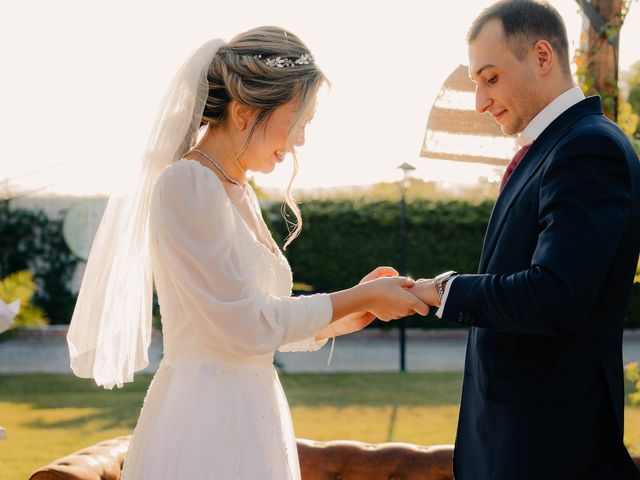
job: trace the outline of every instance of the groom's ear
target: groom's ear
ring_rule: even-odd
[[[540,75],[547,75],[552,69],[555,62],[555,54],[551,45],[547,40],[538,40],[533,47],[533,51],[532,55],[534,56],[536,69]]]

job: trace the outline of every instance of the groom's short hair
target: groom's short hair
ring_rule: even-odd
[[[570,75],[567,32],[563,19],[555,8],[546,1],[526,0],[501,0],[482,11],[472,24],[467,37],[469,43],[476,39],[483,27],[490,21],[496,19],[500,21],[505,35],[515,56],[521,61],[525,58],[528,48],[540,40],[545,40],[549,42],[558,57],[560,66],[565,74]]]

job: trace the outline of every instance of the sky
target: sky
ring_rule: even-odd
[[[316,116],[307,129],[306,144],[299,152],[300,171],[294,187],[309,188],[370,184],[400,179],[399,165],[405,161],[417,167],[414,176],[444,183],[473,183],[479,176],[496,174],[492,167],[419,158],[429,111],[444,80],[458,65],[467,63],[466,31],[475,16],[492,1],[468,0],[451,2],[407,0],[384,1],[362,0],[313,2],[280,0],[258,1],[145,0],[100,2],[93,0],[0,0],[0,56],[3,65],[0,83],[0,188],[10,180],[13,184],[36,191],[83,195],[108,194],[126,169],[139,162],[163,94],[180,65],[190,53],[210,38],[228,38],[255,26],[271,24],[287,28],[302,38],[333,85],[319,100]],[[621,34],[620,66],[623,71],[640,58],[640,2],[634,1]],[[552,1],[565,19],[572,52],[578,42],[582,20],[575,0]],[[254,176],[261,187],[281,188],[287,185],[292,166],[288,160],[269,175]]]

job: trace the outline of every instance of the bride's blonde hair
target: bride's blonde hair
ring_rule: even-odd
[[[297,36],[281,28],[268,26],[253,29],[238,35],[218,50],[209,67],[208,72],[209,91],[201,122],[215,128],[225,122],[229,101],[234,100],[258,110],[256,121],[252,127],[248,137],[247,144],[257,129],[266,122],[276,108],[292,100],[298,101],[299,105],[290,134],[290,142],[292,145],[292,135],[302,127],[306,117],[313,108],[312,104],[319,89],[327,79],[312,59],[307,63],[301,61],[293,65],[280,68],[274,65],[269,65],[265,60],[278,58],[296,60],[310,55],[309,50]],[[298,171],[298,161],[293,148],[294,169],[285,194],[285,202],[296,218],[296,223],[287,218],[284,204],[282,211],[289,233],[285,243],[285,248],[299,235],[302,225],[300,210],[292,193],[292,185]]]

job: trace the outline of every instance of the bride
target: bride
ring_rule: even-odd
[[[135,170],[124,191],[112,194],[95,239],[68,334],[72,370],[81,377],[92,377],[106,389],[133,380],[133,373],[147,366],[151,324],[152,281],[157,289],[163,325],[164,357],[147,393],[122,472],[123,480],[157,479],[300,479],[294,432],[288,406],[273,363],[274,351],[317,350],[330,338],[362,329],[376,317],[387,321],[415,312],[426,315],[429,308],[406,290],[413,282],[389,268],[377,268],[355,287],[334,293],[291,297],[292,271],[263,221],[255,194],[245,177],[248,171],[268,173],[289,154],[296,163],[295,147],[304,144],[305,127],[313,113],[317,92],[325,79],[305,45],[294,34],[275,27],[260,27],[238,35],[228,43],[214,39],[198,49],[183,65],[167,93],[139,171]],[[291,182],[285,199],[299,221],[285,243],[289,244],[300,232],[301,215],[290,193]]]

